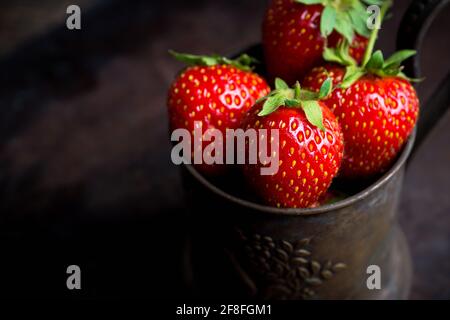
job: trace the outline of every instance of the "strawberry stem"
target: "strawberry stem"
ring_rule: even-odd
[[[297,81],[294,88],[294,99],[298,99],[297,100],[301,98],[301,90],[300,83]]]
[[[373,29],[370,35],[369,41],[363,58],[362,65],[363,69],[365,67],[372,56],[372,55],[374,48],[375,43],[377,39],[379,30],[381,27],[382,22],[387,11],[392,4],[391,0],[386,0],[381,7],[379,15],[376,18],[375,24]]]

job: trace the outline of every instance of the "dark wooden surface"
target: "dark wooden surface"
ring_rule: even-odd
[[[29,1],[5,1],[0,6],[0,161],[0,234],[6,262],[2,267],[11,277],[12,289],[7,293],[15,295],[40,295],[40,289],[27,287],[26,266],[38,262],[44,275],[37,283],[45,286],[50,297],[56,292],[70,296],[64,289],[65,273],[64,265],[77,262],[89,270],[87,287],[82,294],[91,297],[147,296],[170,297],[186,296],[182,280],[184,268],[185,212],[178,169],[170,161],[165,101],[167,88],[181,66],[166,55],[169,48],[182,51],[230,54],[259,41],[263,1],[173,1],[167,2],[86,0],[79,3],[83,10],[82,31],[65,30],[65,1],[47,0],[39,4]],[[400,211],[400,220],[409,241],[414,261],[414,281],[411,299],[450,299],[450,157],[449,138],[450,114],[447,114],[412,160],[406,179]],[[450,48],[446,11],[434,24],[425,45],[423,61],[427,81],[419,88],[422,101],[427,99],[437,83],[449,69],[448,55]],[[396,28],[409,0],[397,0],[393,18],[386,22],[379,45],[389,53],[394,49]],[[22,264],[11,262],[16,257]]]

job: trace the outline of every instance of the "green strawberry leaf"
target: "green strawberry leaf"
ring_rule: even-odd
[[[263,97],[260,98],[255,101],[255,105],[256,104],[262,103],[261,102],[266,100],[267,98],[267,96]]]
[[[378,70],[376,74],[380,76],[394,76],[398,75],[401,71],[402,68],[390,68],[386,69]]]
[[[189,66],[197,66],[195,65],[204,66],[212,66],[216,65],[221,64],[231,65],[241,70],[245,71],[249,71],[253,70],[252,65],[258,63],[258,60],[246,54],[244,54],[233,60],[228,58],[217,55],[208,56],[204,55],[195,55],[183,53],[179,53],[169,49],[169,52],[173,57],[179,61],[183,62]]]
[[[233,60],[225,57],[220,57],[219,55],[219,63],[217,64],[225,64],[233,66],[241,70],[246,71],[250,71],[253,69],[252,65],[260,62],[256,59],[246,54],[242,54],[242,55],[238,57],[239,58]]]
[[[279,107],[284,105],[286,99],[287,98],[279,94],[276,94],[272,96],[267,98],[264,104],[262,109],[258,114],[258,116],[266,116],[276,111]]]
[[[301,104],[300,100],[296,99],[286,99],[285,101],[285,105],[288,107],[297,107]]]
[[[348,88],[349,87],[366,73],[365,72],[364,70],[356,66],[348,66],[346,69],[346,73],[341,84],[340,83],[340,87],[344,88]]]
[[[189,66],[200,65],[211,66],[215,65],[219,63],[220,57],[213,55],[214,56],[209,56],[195,55],[183,53],[179,53],[172,50],[169,50],[169,52],[173,57],[179,61],[186,63]]]
[[[369,5],[377,5],[381,6],[382,5],[384,0],[361,0],[365,3]]]
[[[379,50],[377,50],[372,56],[369,60],[366,66],[367,69],[370,70],[375,70],[382,69],[384,64],[384,60],[382,52]]]
[[[327,38],[332,32],[335,27],[336,23],[336,9],[330,6],[326,6],[323,11],[321,16],[320,27],[321,33],[324,38]]]
[[[332,89],[332,80],[331,78],[327,78],[323,83],[320,89],[318,98],[321,99],[325,98],[331,93]]]
[[[302,101],[301,106],[305,113],[307,120],[313,125],[317,127],[323,131],[325,131],[325,128],[323,122],[323,115],[322,110],[318,102],[313,100],[305,100],[307,101]]]
[[[323,57],[325,61],[331,62],[335,62],[340,64],[344,64],[344,62],[339,55],[337,51],[333,48],[331,48],[325,47],[324,50]]]
[[[244,65],[248,65],[257,64],[261,62],[257,59],[248,55],[249,54],[241,54],[237,59],[238,62]]]
[[[283,80],[279,78],[276,78],[275,83],[276,89],[274,90],[265,97],[258,100],[257,103],[265,101],[261,110],[258,114],[258,116],[266,116],[274,112],[283,106],[290,108],[302,108],[308,121],[313,125],[323,130],[325,130],[323,122],[323,115],[318,100],[320,96],[325,97],[332,91],[332,80],[328,77],[322,85],[319,94],[311,91],[301,89],[299,82],[297,81],[293,88],[289,88]]]
[[[322,0],[295,0],[295,2],[308,5],[318,4],[322,4],[326,1]]]
[[[275,88],[278,89],[289,89],[289,87],[285,81],[280,78],[276,78],[275,81]]]
[[[414,50],[402,50],[395,53],[388,58],[384,63],[383,67],[384,69],[393,68],[399,68],[402,62],[407,59],[413,56],[418,52]]]
[[[355,31],[359,34],[363,36],[368,37],[370,36],[370,31],[367,26],[368,13],[367,13],[366,9],[361,3],[357,2],[355,2],[355,7],[352,9],[348,11],[348,13],[353,24]]]
[[[334,62],[346,66],[352,65],[356,65],[356,61],[350,56],[349,51],[349,43],[344,39],[338,43],[338,44],[336,48],[331,48],[325,47],[324,50],[323,57],[325,61]]]
[[[337,47],[339,54],[342,60],[344,61],[345,65],[356,65],[356,61],[352,58],[349,52],[349,49],[350,43],[344,39],[342,40],[341,40]]]
[[[320,26],[321,36],[327,37],[335,30],[344,37],[351,44],[355,33],[355,32],[365,37],[369,37],[371,33],[367,26],[367,20],[369,17],[369,13],[366,9],[366,5],[376,5],[381,6],[390,1],[391,0],[294,0],[294,2],[307,5],[318,4],[322,4],[324,9],[321,15]]]
[[[411,82],[420,82],[422,79],[417,79],[409,78],[402,73],[403,67],[401,64],[404,60],[416,54],[416,50],[402,50],[395,53],[385,61],[383,61],[382,53],[378,51],[376,51],[367,64],[366,68],[368,72],[375,74],[381,77],[392,76],[398,76],[403,78]],[[381,62],[383,64],[380,66]]]
[[[249,71],[253,69],[253,65],[258,64],[261,62],[255,58],[252,57],[247,54],[243,54],[238,57],[238,58],[234,60],[226,59],[229,63],[225,63],[236,67],[237,68],[245,71]]]
[[[318,100],[318,94],[315,92],[314,92],[307,90],[302,90],[300,94],[300,100]]]
[[[338,12],[336,18],[335,28],[337,32],[344,36],[346,40],[350,43],[353,41],[354,36],[354,32],[350,18],[346,12]]]
[[[395,75],[399,77],[400,77],[410,82],[415,83],[419,83],[425,80],[425,77],[419,78],[411,78],[407,76],[402,72],[399,72],[399,73]]]

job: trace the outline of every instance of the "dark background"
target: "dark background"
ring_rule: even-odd
[[[150,1],[64,0],[20,1],[8,0],[0,3],[0,294],[12,297],[144,297],[177,298],[190,295],[183,282],[185,269],[183,257],[186,234],[186,217],[178,168],[171,164],[165,103],[167,89],[181,65],[167,55],[168,48],[196,53],[231,54],[259,41],[265,1],[237,0],[191,1],[172,0],[163,2]],[[411,299],[450,299],[450,146],[450,116],[448,112],[413,158],[406,178],[400,210],[400,221],[409,241],[414,263],[414,280]],[[422,50],[423,70],[427,79],[418,89],[424,103],[450,68],[449,54],[450,48],[448,16],[450,12],[449,7],[434,22]],[[394,52],[399,21],[410,1],[396,0],[393,15],[385,24],[378,45],[388,53]],[[66,266],[77,263],[82,269],[82,291],[73,293],[66,289]],[[78,4],[82,10],[82,31],[70,31],[65,28],[66,9],[69,4]]]

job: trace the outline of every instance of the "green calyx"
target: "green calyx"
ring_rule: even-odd
[[[388,9],[392,5],[391,1],[384,1],[370,36],[368,45],[361,65],[357,65],[356,61],[349,55],[349,42],[345,39],[339,43],[336,48],[325,48],[323,56],[324,60],[340,64],[346,67],[346,72],[340,87],[347,88],[350,86],[365,74],[372,74],[380,77],[393,76],[398,76],[406,79],[409,81],[419,81],[421,80],[408,78],[403,72],[402,62],[416,54],[416,50],[402,50],[395,53],[385,60],[380,50],[373,52],[375,42],[378,36],[378,32],[381,27],[381,23]]]
[[[258,100],[258,102],[264,101],[263,107],[258,116],[266,116],[276,111],[278,108],[283,106],[291,108],[301,108],[305,113],[307,120],[313,125],[324,131],[325,129],[323,122],[323,117],[322,110],[319,105],[318,100],[326,98],[332,92],[332,82],[331,78],[327,78],[323,83],[319,92],[319,93],[301,89],[299,82],[296,83],[293,88],[289,88],[285,81],[279,78],[275,79],[275,89],[265,97]]]
[[[179,53],[169,49],[169,53],[177,60],[185,63],[189,66],[209,66],[220,65],[224,64],[233,66],[244,71],[249,71],[253,70],[253,65],[260,62],[258,60],[246,54],[243,54],[236,59],[231,59],[217,55],[205,56],[207,55],[195,55],[183,53]]]
[[[356,33],[369,38],[370,32],[366,23],[369,18],[369,14],[366,9],[366,5],[380,5],[384,0],[294,0],[295,2],[308,5],[319,4],[323,5],[324,9],[321,16],[320,29],[322,36],[326,38],[335,30],[345,38],[350,43],[351,43]]]
[[[390,76],[398,76],[406,79],[410,81],[419,81],[418,79],[414,79],[408,78],[402,71],[404,67],[400,64],[406,59],[415,55],[417,51],[413,50],[402,50],[395,53],[385,60],[381,51],[377,50],[370,58],[365,66],[367,73],[373,74],[381,77]]]

